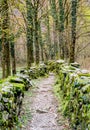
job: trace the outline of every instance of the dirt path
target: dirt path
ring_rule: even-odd
[[[31,111],[32,117],[31,122],[29,119],[27,125],[25,126],[24,127],[22,130],[69,130],[69,127],[67,125],[67,121],[65,125],[65,122],[62,120],[64,120],[62,116],[60,114],[60,117],[61,121],[59,125],[58,120],[57,112],[58,108],[57,104],[58,104],[55,98],[52,87],[54,84],[54,75],[52,74],[47,78],[41,79],[41,80],[37,82],[37,86],[33,93],[34,93],[33,98],[32,96],[31,101],[29,97],[28,99],[26,94],[25,100],[27,100],[26,108]],[[29,116],[29,113],[26,115]]]

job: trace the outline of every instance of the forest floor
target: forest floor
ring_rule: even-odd
[[[18,130],[20,129],[21,130],[70,130],[68,121],[63,117],[62,113],[58,112],[58,100],[55,96],[53,87],[55,83],[55,76],[53,74],[49,74],[51,75],[47,78],[41,78],[37,80],[34,81],[35,88],[34,86],[33,90],[29,90],[29,91],[25,93],[25,97],[23,103],[23,108],[21,114],[21,115],[18,126],[19,126]]]

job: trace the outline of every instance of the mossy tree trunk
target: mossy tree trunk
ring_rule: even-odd
[[[9,39],[10,41],[9,36],[9,12],[8,1],[6,0],[2,0],[1,4],[2,4],[1,14],[2,22],[2,66],[3,74],[3,78],[7,77],[11,74],[10,65],[10,48]]]
[[[52,59],[51,53],[52,54],[51,44],[51,40],[50,27],[50,22],[49,18],[50,14],[49,11],[48,7],[49,9],[48,4],[50,3],[47,3],[46,10],[48,12],[46,18],[45,17],[46,21],[45,19],[46,22],[45,22],[47,29],[47,40],[48,52],[49,52],[48,55],[49,53],[48,59]]]
[[[42,36],[41,25],[41,21],[39,21],[38,24],[39,36],[38,40],[39,40],[41,51],[41,55],[40,53],[41,57],[41,61],[44,61],[44,57],[43,46],[44,45],[42,40]]]
[[[0,23],[0,53],[2,49],[2,43],[1,38],[2,33],[1,29],[2,31],[1,26],[1,20]]]
[[[72,8],[71,13],[72,22],[71,35],[71,39],[70,52],[70,63],[73,63],[75,60],[75,50],[76,36],[76,30],[77,16],[77,0],[72,0],[71,5],[72,3],[71,10]]]
[[[39,39],[39,34],[38,25],[39,27],[38,18],[38,10],[39,4],[39,0],[35,1],[34,2],[34,32],[35,30],[34,34],[35,48],[35,57],[36,63],[38,66],[40,58],[39,55],[39,42],[38,37]]]
[[[54,40],[54,51],[55,55],[54,53],[56,59],[57,59],[59,55],[58,44],[58,18],[56,6],[56,1],[54,0],[50,0],[51,10],[52,15],[54,22],[53,26],[54,24],[54,27],[53,27],[55,31],[54,34],[53,34],[55,39]]]
[[[15,46],[14,39],[14,35],[12,33],[10,41],[11,42],[10,46],[11,44],[11,54],[12,66],[12,74],[15,75],[16,73],[16,65],[15,52]]]
[[[26,0],[27,16],[27,35],[26,33],[27,41],[27,66],[28,68],[32,65],[30,64],[34,62],[33,46],[33,29],[34,31],[33,26],[33,8],[32,4],[30,0]]]
[[[63,0],[58,0],[59,2],[59,11],[60,9],[59,17],[60,23],[59,27],[60,39],[60,54],[61,52],[60,56],[63,60],[64,58],[64,45],[65,47],[64,42],[63,36],[64,30],[64,21],[65,15],[64,17],[65,14],[64,13]]]
[[[65,19],[65,33],[66,37],[65,42],[65,46],[64,50],[65,48],[64,55],[65,60],[69,61],[67,60],[69,60],[69,55],[70,51],[69,53],[70,49],[69,50],[70,46],[70,27],[69,29],[70,22],[70,18],[69,20],[70,16],[69,9],[70,6],[68,1],[66,1],[65,6],[65,13],[66,11],[65,16],[66,16]]]

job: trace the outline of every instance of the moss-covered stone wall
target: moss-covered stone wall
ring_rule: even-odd
[[[56,83],[58,87],[58,92],[60,91],[62,93],[63,97],[63,111],[65,116],[67,116],[73,129],[78,130],[90,130],[90,73],[86,70],[82,70],[80,69],[78,64],[76,63],[74,63],[70,65],[63,63],[62,65],[60,64],[58,65],[59,67],[60,68],[56,67],[56,71],[58,78]]]
[[[38,78],[38,77],[47,75],[49,71],[48,70],[47,66],[45,64],[41,64],[37,67],[32,67],[29,69],[28,70],[26,69],[21,70],[20,73],[17,74],[13,77],[8,77],[8,78],[4,80],[0,80],[0,130],[6,130],[13,129],[13,124],[18,120],[18,116],[20,112],[21,108],[24,95],[24,91],[28,90],[32,85],[31,80],[32,79]]]
[[[21,109],[22,102],[24,95],[24,91],[28,89],[31,85],[30,81],[28,80],[27,76],[23,75],[17,75],[19,76],[11,77],[10,77],[2,82],[2,84],[0,84],[0,128],[1,130],[5,130],[12,127],[14,122],[17,121],[19,113],[20,113],[20,109]]]

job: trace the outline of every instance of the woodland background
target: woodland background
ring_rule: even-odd
[[[76,61],[80,63],[81,67],[88,69],[90,69],[90,0],[36,0],[0,0],[0,71],[0,78],[3,74],[3,77],[7,77],[10,73],[16,73],[16,66],[19,70],[19,67],[29,67],[33,64],[37,64],[40,62],[42,63],[43,61],[59,59],[64,59],[68,62],[70,61],[70,57],[72,48],[76,49],[73,53],[74,57],[73,56],[73,61]],[[7,49],[5,49],[5,45]],[[73,47],[70,46],[73,45]],[[6,60],[5,58],[6,55]],[[12,72],[11,71],[12,68]]]

